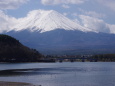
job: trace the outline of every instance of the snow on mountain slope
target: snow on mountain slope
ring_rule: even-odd
[[[74,22],[63,15],[53,10],[45,11],[47,10],[33,10],[35,11],[31,11],[27,16],[28,17],[20,18],[19,18],[17,23],[14,27],[16,32],[17,31],[28,29],[33,32],[33,31],[37,31],[44,32],[53,30],[58,29],[73,30],[79,30],[84,32],[88,32],[91,31],[91,30],[80,25]]]

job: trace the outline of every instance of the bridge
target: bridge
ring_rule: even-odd
[[[97,59],[87,58],[77,58],[73,57],[75,58],[56,58],[56,61],[59,62],[87,62],[85,61],[90,62],[97,62]]]

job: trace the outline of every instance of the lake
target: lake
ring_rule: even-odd
[[[115,63],[113,62],[71,62],[65,62],[61,63],[1,63],[0,66],[0,81],[4,81],[19,82],[24,82],[31,83],[35,85],[48,86],[115,86]]]

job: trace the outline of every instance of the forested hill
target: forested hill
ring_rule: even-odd
[[[38,60],[44,56],[37,51],[38,50],[32,49],[31,49],[21,44],[19,41],[12,37],[7,35],[1,34],[0,35],[0,62],[34,62]]]

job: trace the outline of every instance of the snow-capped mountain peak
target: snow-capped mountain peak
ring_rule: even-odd
[[[80,25],[69,19],[63,15],[53,10],[47,10],[49,11],[43,10],[36,10],[29,12],[30,13],[26,16],[28,17],[20,18],[18,19],[18,23],[12,28],[15,28],[15,31],[18,31],[28,29],[31,31],[37,31],[44,32],[53,30],[58,29],[73,30],[79,30],[84,32],[91,31],[91,30]]]

